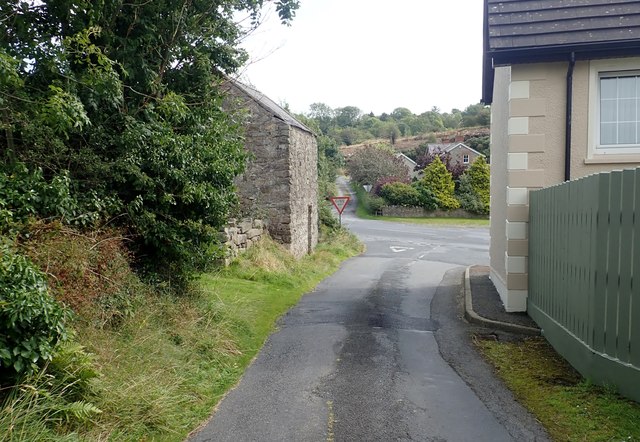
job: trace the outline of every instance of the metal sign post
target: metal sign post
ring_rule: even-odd
[[[342,225],[341,221],[341,217],[343,212],[347,205],[350,200],[350,196],[334,196],[336,197],[331,197],[330,199],[332,203],[338,212],[339,214],[339,220],[340,226]]]

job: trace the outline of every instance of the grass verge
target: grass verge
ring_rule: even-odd
[[[522,404],[530,410],[545,427],[553,439],[559,441],[640,441],[640,404],[627,400],[608,390],[591,384],[583,379],[543,338],[532,338],[517,342],[498,342],[491,340],[477,340],[476,344],[484,355],[494,366],[500,376]]]
[[[368,212],[363,202],[367,197],[364,193],[364,189],[358,189],[356,192],[358,203],[356,209],[356,214],[359,218],[371,220],[375,220],[413,224],[440,226],[461,226],[484,227],[489,227],[489,219],[475,218],[448,218],[436,217],[428,218],[424,217],[416,218],[392,217],[388,217],[372,215]]]
[[[0,391],[0,440],[17,441],[88,441],[107,440],[130,441],[182,441],[188,433],[206,419],[222,396],[235,384],[274,328],[276,320],[319,282],[335,271],[343,260],[360,252],[362,247],[352,235],[342,231],[319,245],[315,253],[296,261],[280,246],[268,240],[253,248],[227,268],[203,275],[190,295],[178,297],[141,288],[127,302],[127,314],[118,316],[116,321],[105,322],[99,312],[77,316],[73,322],[75,345],[82,349],[71,354],[83,354],[83,360],[64,364],[62,370],[56,360],[36,378],[25,379],[10,390]],[[73,381],[61,379],[59,373],[70,366],[78,366],[87,372],[68,375]],[[69,390],[83,375],[86,379],[82,392],[70,399]]]

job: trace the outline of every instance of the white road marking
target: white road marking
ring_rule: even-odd
[[[390,246],[390,249],[395,253],[404,252],[408,250],[413,250],[413,247],[395,246]]]

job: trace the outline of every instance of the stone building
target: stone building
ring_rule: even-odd
[[[261,219],[265,221],[271,237],[286,246],[294,256],[300,257],[313,251],[318,240],[317,143],[312,132],[269,98],[253,88],[231,79],[223,85],[228,97],[225,106],[229,109],[246,111],[245,134],[245,146],[250,155],[245,173],[236,179],[242,215]]]

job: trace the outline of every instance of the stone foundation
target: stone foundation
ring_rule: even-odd
[[[229,265],[232,260],[258,242],[268,233],[266,224],[261,219],[249,219],[247,218],[242,220],[230,219],[228,225],[221,234],[226,250],[226,255],[224,261],[225,265]]]

